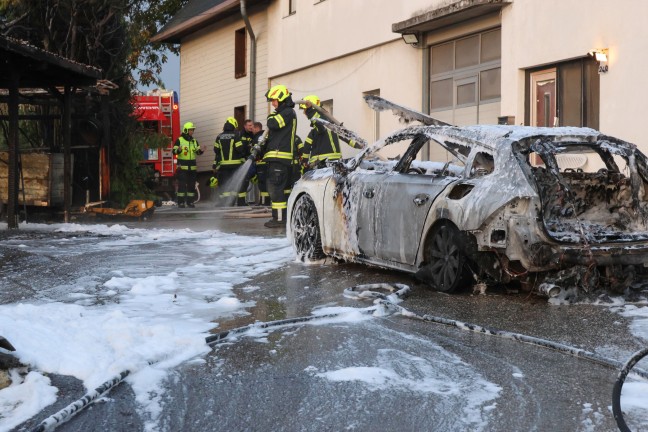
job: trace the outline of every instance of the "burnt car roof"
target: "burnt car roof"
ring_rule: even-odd
[[[385,141],[396,141],[405,137],[423,134],[436,141],[443,139],[450,139],[470,145],[478,145],[494,150],[499,146],[531,138],[551,138],[566,143],[570,141],[581,142],[595,142],[601,136],[600,132],[590,128],[572,127],[555,127],[557,128],[500,125],[478,125],[465,127],[449,126],[412,126],[393,133]]]

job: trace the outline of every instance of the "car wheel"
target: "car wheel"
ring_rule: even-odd
[[[324,257],[321,240],[321,235],[319,227],[319,221],[316,208],[312,199],[307,195],[302,195],[297,201],[293,210],[291,220],[291,228],[293,240],[293,246],[297,255],[301,260],[308,259],[320,259]]]
[[[451,224],[443,224],[435,228],[426,245],[426,255],[428,263],[426,271],[428,276],[428,280],[434,289],[444,292],[452,292],[467,285],[471,280],[472,274],[468,266],[467,259],[462,248],[461,238],[459,230]]]

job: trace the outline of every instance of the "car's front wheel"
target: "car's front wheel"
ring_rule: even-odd
[[[425,269],[428,281],[436,290],[444,292],[452,292],[469,284],[472,278],[472,273],[468,266],[468,260],[464,252],[461,238],[459,230],[453,225],[448,223],[443,223],[435,228],[430,237],[426,245],[426,255],[428,264]]]
[[[293,210],[291,220],[291,226],[293,246],[298,257],[302,260],[306,259],[313,260],[324,258],[322,247],[321,236],[319,225],[319,220],[315,204],[311,198],[307,195],[302,195],[297,201]]]

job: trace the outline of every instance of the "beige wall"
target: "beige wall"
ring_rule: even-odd
[[[379,89],[382,97],[396,101],[411,101],[416,109],[421,109],[421,51],[408,46],[399,40],[378,47],[371,48],[361,52],[289,74],[277,76],[272,79],[273,84],[280,83],[286,85],[293,93],[293,98],[297,100],[309,94],[316,94],[322,100],[333,99],[333,115],[347,127],[365,137],[373,137],[373,112],[362,99],[363,93]],[[380,135],[385,134],[402,127],[390,112],[380,113]],[[298,133],[304,140],[308,133],[309,124],[302,112],[298,109]],[[347,157],[357,152],[349,146],[342,145],[343,156]]]
[[[371,141],[374,134],[374,112],[363,102],[363,93],[380,89],[380,96],[420,110],[422,106],[422,51],[411,47],[403,42],[400,35],[392,32],[392,24],[420,14],[447,1],[443,0],[409,0],[405,2],[391,0],[351,1],[347,0],[301,1],[297,3],[297,12],[288,17],[288,0],[277,0],[271,4],[268,10],[269,21],[281,23],[270,31],[268,74],[271,84],[284,84],[293,92],[295,100],[310,94],[316,94],[322,100],[333,99],[335,117],[361,136]],[[404,126],[390,112],[380,113],[380,136]],[[301,110],[298,114],[298,134],[305,139],[309,129],[309,125]],[[344,158],[355,154],[355,150],[343,144],[342,149]],[[394,148],[386,153],[399,154],[403,149]]]
[[[247,37],[247,76],[239,79],[234,78],[234,37],[235,31],[245,26],[241,18],[236,17],[206,28],[184,39],[181,46],[180,84],[182,97],[180,101],[181,122],[192,121],[196,126],[195,136],[199,143],[206,148],[205,154],[198,157],[198,171],[210,170],[214,158],[213,145],[216,135],[220,133],[227,117],[233,115],[235,106],[246,106],[248,116],[263,121],[267,114],[267,104],[264,97],[267,83],[268,48],[267,15],[265,11],[250,14],[250,20],[257,39],[256,114],[249,113],[249,98],[250,66],[249,61],[250,39]]]
[[[319,2],[315,0],[298,0],[296,14],[288,16],[288,0],[274,0],[268,8],[269,21],[278,25],[270,31],[270,57],[268,69],[269,77],[277,76],[324,61],[359,51],[397,39],[401,39],[400,35],[392,32],[392,24],[412,17],[441,4],[449,3],[447,0],[326,0]]]
[[[643,151],[648,151],[648,139],[644,136],[643,127],[648,92],[642,84],[648,59],[646,52],[648,4],[646,0],[624,0],[620,3],[607,0],[515,0],[513,4],[504,8],[502,14],[502,96],[501,109],[503,115],[515,115],[518,124],[524,121],[524,108],[525,69],[585,56],[592,48],[609,48],[609,72],[600,76],[600,128],[603,132],[639,144]]]

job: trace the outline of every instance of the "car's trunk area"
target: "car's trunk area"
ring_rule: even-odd
[[[646,222],[648,206],[644,199],[646,186],[643,182],[640,186],[638,206],[633,203],[631,179],[622,173],[603,170],[594,173],[569,170],[556,175],[543,167],[534,167],[532,169],[543,205],[542,216],[545,227],[550,236],[558,241],[576,243],[627,242],[648,239],[648,228]]]

